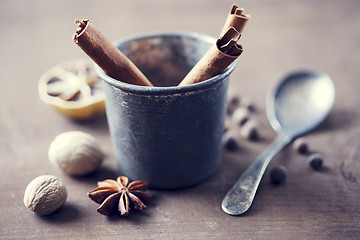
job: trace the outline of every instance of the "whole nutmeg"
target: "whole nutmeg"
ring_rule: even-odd
[[[104,155],[97,140],[90,134],[79,131],[70,131],[59,134],[52,142],[49,147],[48,156],[51,163],[60,169],[64,172],[70,175],[85,175],[95,171],[101,165]]]
[[[24,202],[25,206],[36,213],[40,215],[47,215],[53,212],[62,206],[65,202],[67,198],[67,193],[66,189],[64,185],[60,179],[54,176],[48,175],[41,175],[30,182],[27,187],[25,191],[24,198]]]

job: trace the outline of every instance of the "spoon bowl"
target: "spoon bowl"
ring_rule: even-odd
[[[257,158],[253,162],[229,191],[224,198],[222,204],[223,211],[231,215],[239,215],[247,211],[250,207],[253,201],[256,192],[266,168],[274,156],[295,138],[308,132],[320,124],[326,117],[332,108],[334,102],[335,94],[334,86],[330,78],[326,74],[308,71],[294,73],[285,78],[277,84],[273,90],[269,92],[267,99],[266,112],[271,125],[278,134],[272,144]]]
[[[332,81],[328,75],[322,73],[312,72],[298,72],[292,74],[285,78],[276,85],[272,91],[270,91],[267,97],[267,104],[266,109],[268,118],[272,127],[278,132],[280,131],[288,132],[293,135],[301,135],[313,129],[322,122],[331,110],[335,96],[335,90]]]

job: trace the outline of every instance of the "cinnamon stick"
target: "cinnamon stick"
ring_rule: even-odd
[[[230,27],[233,27],[241,34],[245,26],[245,25],[250,18],[250,15],[242,13],[244,12],[244,9],[243,8],[239,8],[237,5],[233,4],[228,15],[222,30],[221,33],[221,35],[225,33]]]
[[[183,86],[188,85],[206,80],[224,71],[242,52],[242,46],[237,43],[245,26],[246,22],[250,19],[250,15],[245,14],[243,13],[244,9],[237,6],[238,5],[233,4],[226,20],[223,28],[220,35],[221,36],[217,41],[191,70],[180,83],[179,86]]]
[[[154,86],[139,69],[135,65],[132,61],[128,58],[115,46],[87,19],[80,20],[76,18],[75,23],[78,27],[73,37],[73,41],[109,76],[120,81],[131,84],[145,86]]]
[[[221,73],[234,61],[240,56],[243,50],[241,45],[236,42],[240,39],[240,34],[235,28],[231,27],[226,31],[224,35],[219,38],[216,42],[205,54],[199,61],[184,78],[178,86],[183,86],[192,84],[200,82],[211,78]]]

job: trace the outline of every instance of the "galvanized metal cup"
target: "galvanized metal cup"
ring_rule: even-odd
[[[132,60],[135,64],[149,79],[156,87],[139,86],[123,83],[108,76],[97,66],[97,71],[104,84],[107,118],[112,139],[121,174],[125,175],[134,180],[140,180],[149,182],[152,188],[167,189],[173,189],[191,186],[199,183],[211,176],[218,168],[221,158],[221,141],[224,125],[228,79],[235,66],[235,62],[222,73],[203,82],[187,86],[177,87],[178,84],[216,40],[214,38],[204,35],[192,33],[159,33],[161,34],[144,35],[119,41],[116,45],[122,52]]]

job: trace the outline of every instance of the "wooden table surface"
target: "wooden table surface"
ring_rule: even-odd
[[[102,216],[95,211],[97,204],[88,199],[86,193],[94,188],[98,180],[117,177],[117,166],[105,116],[83,123],[71,121],[40,101],[37,90],[37,82],[42,73],[61,62],[86,56],[71,40],[75,29],[74,18],[90,18],[110,40],[151,32],[168,31],[200,32],[217,37],[233,2],[228,0],[200,1],[181,0],[171,1],[39,1],[1,0],[0,5],[0,73],[1,90],[0,127],[0,239],[360,239],[360,102],[359,98],[360,84],[360,1],[354,0],[287,1],[283,0],[238,2],[252,17],[242,36],[244,51],[231,78],[229,93],[253,99],[256,109],[254,115],[261,123],[261,141],[253,142],[242,139],[239,150],[233,153],[224,152],[220,168],[210,179],[194,187],[175,191],[150,190],[154,197],[144,212],[131,214],[128,218]],[[225,194],[251,161],[267,147],[276,135],[267,121],[265,110],[266,92],[281,78],[293,71],[309,69],[325,72],[333,79],[336,90],[336,100],[330,115],[320,127],[306,135],[311,151],[323,153],[325,168],[321,172],[313,171],[307,163],[307,156],[299,155],[289,146],[274,158],[269,167],[281,164],[288,169],[288,178],[284,184],[275,186],[270,182],[268,170],[264,176],[252,207],[245,215],[239,217],[229,216],[222,211],[220,205]],[[57,134],[71,130],[79,130],[93,134],[100,142],[107,156],[100,170],[87,177],[70,177],[51,165],[47,156],[49,144]],[[61,178],[68,189],[68,199],[65,205],[50,216],[39,216],[28,210],[22,202],[26,185],[34,178],[44,174],[51,174]]]

